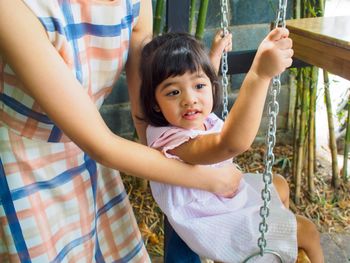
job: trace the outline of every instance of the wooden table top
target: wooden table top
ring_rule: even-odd
[[[290,36],[293,40],[293,48],[295,52],[295,57],[312,65],[317,66],[342,77],[350,80],[350,16],[340,16],[338,17],[325,17],[309,18],[290,20],[287,21],[287,27],[290,32]]]
[[[287,26],[289,30],[295,33],[321,41],[326,43],[348,49],[350,49],[350,16],[339,16],[337,17],[325,17],[307,18],[291,20],[287,20]]]

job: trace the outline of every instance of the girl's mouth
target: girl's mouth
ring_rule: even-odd
[[[196,118],[197,118],[198,114],[200,114],[200,111],[196,110],[191,110],[187,111],[184,115],[183,113],[183,118],[187,120],[192,120]]]

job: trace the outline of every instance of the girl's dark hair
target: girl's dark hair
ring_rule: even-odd
[[[217,75],[213,68],[209,58],[202,44],[192,36],[186,33],[167,33],[163,35],[156,37],[150,42],[144,46],[141,54],[140,69],[141,80],[140,101],[144,116],[142,119],[153,126],[166,126],[169,124],[161,112],[156,111],[158,105],[155,96],[155,92],[158,85],[163,81],[169,77],[181,76],[189,71],[192,73],[202,71],[207,75],[211,82],[213,89],[213,110],[219,105],[221,95],[220,86]]]

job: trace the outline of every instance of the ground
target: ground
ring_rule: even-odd
[[[273,171],[282,175],[288,180],[291,190],[291,210],[296,213],[303,215],[311,219],[317,226],[321,233],[350,233],[350,199],[349,195],[344,195],[350,191],[350,186],[342,182],[338,200],[334,196],[334,190],[331,185],[331,165],[330,161],[323,157],[317,158],[316,165],[316,171],[314,180],[315,184],[315,193],[316,199],[313,203],[309,200],[305,182],[302,183],[302,193],[299,205],[294,205],[293,201],[294,193],[294,184],[292,179],[291,170],[293,152],[291,146],[287,145],[277,145],[274,150],[276,159]],[[164,235],[163,228],[163,216],[151,195],[149,187],[143,188],[139,186],[141,181],[130,176],[123,175],[123,179],[141,231],[148,250],[151,256],[162,256]],[[260,173],[264,170],[263,160],[265,149],[265,145],[255,145],[248,151],[233,160],[240,165],[243,170],[247,172]]]

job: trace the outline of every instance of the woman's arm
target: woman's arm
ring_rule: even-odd
[[[287,67],[291,66],[293,53],[292,48],[292,41],[288,37],[289,33],[287,29],[277,29],[270,32],[260,45],[250,70],[247,74],[242,84],[239,95],[226,120],[223,128],[222,133],[199,136],[192,140],[170,151],[186,162],[196,164],[211,164],[231,158],[247,150],[251,145],[257,133],[261,120],[266,96],[271,78],[280,73]]]
[[[49,41],[45,31],[39,21],[21,0],[0,0],[0,52],[19,78],[28,93],[37,101],[40,106],[57,125],[82,149],[97,161],[112,168],[124,171],[143,178],[189,187],[193,187],[214,192],[226,196],[232,194],[235,190],[234,176],[235,168],[227,166],[221,169],[208,169],[207,167],[186,165],[177,161],[167,159],[159,152],[142,145],[129,141],[115,135],[108,129],[92,101]],[[217,176],[218,172],[221,176]]]
[[[133,120],[139,139],[142,144],[146,144],[146,137],[145,132],[147,124],[143,121],[138,118],[143,116],[139,100],[140,81],[139,66],[140,57],[141,51],[143,47],[147,42],[151,40],[152,36],[152,22],[153,24],[152,15],[152,4],[150,0],[141,0],[140,5],[141,3],[139,18],[136,25],[134,26],[131,37],[130,44],[128,59],[126,66],[127,81],[128,87],[131,106],[131,111]]]

